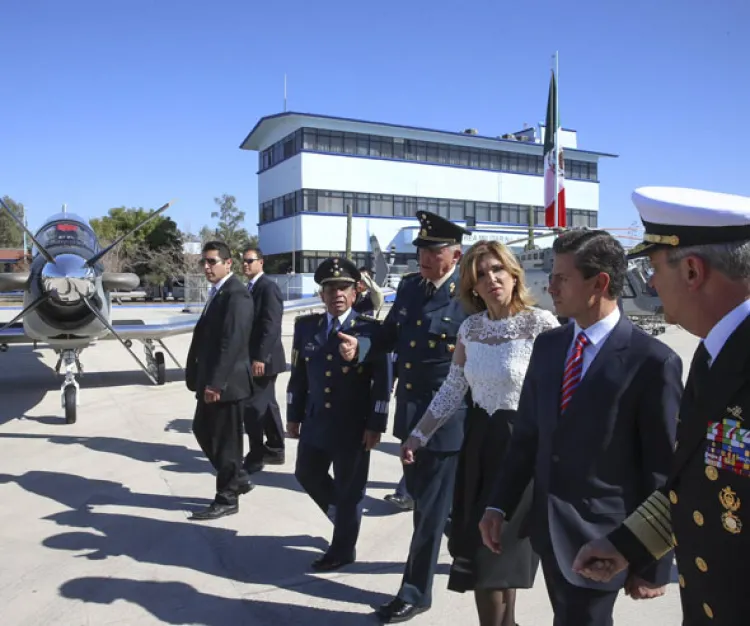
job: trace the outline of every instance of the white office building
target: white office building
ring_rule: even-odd
[[[463,241],[466,245],[482,237],[508,242],[527,235],[530,215],[534,221],[536,236],[549,232],[544,227],[543,126],[495,137],[480,135],[475,129],[455,132],[292,112],[262,117],[239,147],[258,152],[259,238],[268,274],[285,274],[295,267],[287,291],[291,297],[314,293],[313,271],[325,257],[345,253],[348,206],[352,212],[351,251],[355,264],[372,266],[372,235],[394,264],[407,265],[417,254],[411,243],[418,229],[416,210],[429,210],[470,228],[474,234]],[[564,150],[568,225],[597,227],[599,205],[599,159],[615,155],[578,149],[576,131],[564,130],[561,143]],[[538,240],[538,246],[550,245],[552,237]]]

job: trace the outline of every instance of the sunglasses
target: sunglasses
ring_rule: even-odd
[[[198,265],[202,268],[207,262],[210,266],[214,266],[222,261],[221,260],[220,258],[203,258],[199,260]]]
[[[243,264],[247,264],[249,265],[256,261],[257,261],[261,260],[257,258],[243,258]]]

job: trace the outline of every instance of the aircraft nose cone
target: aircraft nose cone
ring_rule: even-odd
[[[42,270],[41,277],[43,288],[56,299],[62,302],[76,302],[93,294],[94,290],[94,270],[86,265],[86,260],[76,254],[60,254],[55,259],[55,263],[47,263]]]

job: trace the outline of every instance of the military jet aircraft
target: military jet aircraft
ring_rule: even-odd
[[[33,242],[32,260],[29,272],[0,274],[0,292],[24,291],[23,310],[11,320],[0,327],[0,351],[7,352],[9,344],[42,343],[58,354],[57,373],[63,368],[65,377],[61,387],[61,398],[67,424],[76,422],[79,385],[76,376],[83,372],[80,360],[82,350],[98,340],[116,339],[125,347],[154,384],[163,385],[166,379],[164,351],[180,368],[179,363],[163,342],[164,337],[192,332],[198,316],[163,324],[148,324],[141,320],[112,321],[110,291],[131,290],[139,285],[137,274],[104,272],[101,259],[128,237],[168,209],[172,203],[165,204],[132,229],[105,248],[101,247],[95,234],[86,220],[66,211],[53,215],[33,234],[0,198],[2,207]],[[142,341],[147,359],[145,365],[132,349],[133,340]],[[155,350],[157,343],[163,351]]]

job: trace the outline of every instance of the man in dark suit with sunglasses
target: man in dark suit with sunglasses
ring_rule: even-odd
[[[224,242],[215,241],[204,244],[200,263],[207,279],[212,285],[207,303],[194,331],[186,365],[186,386],[196,394],[197,404],[193,422],[193,431],[199,444],[216,471],[216,495],[214,501],[206,508],[191,515],[193,520],[212,520],[238,512],[238,497],[252,489],[247,472],[243,469],[242,440],[243,433],[242,414],[243,404],[253,393],[248,345],[253,321],[253,299],[243,284],[231,271],[232,262],[230,249]]]

